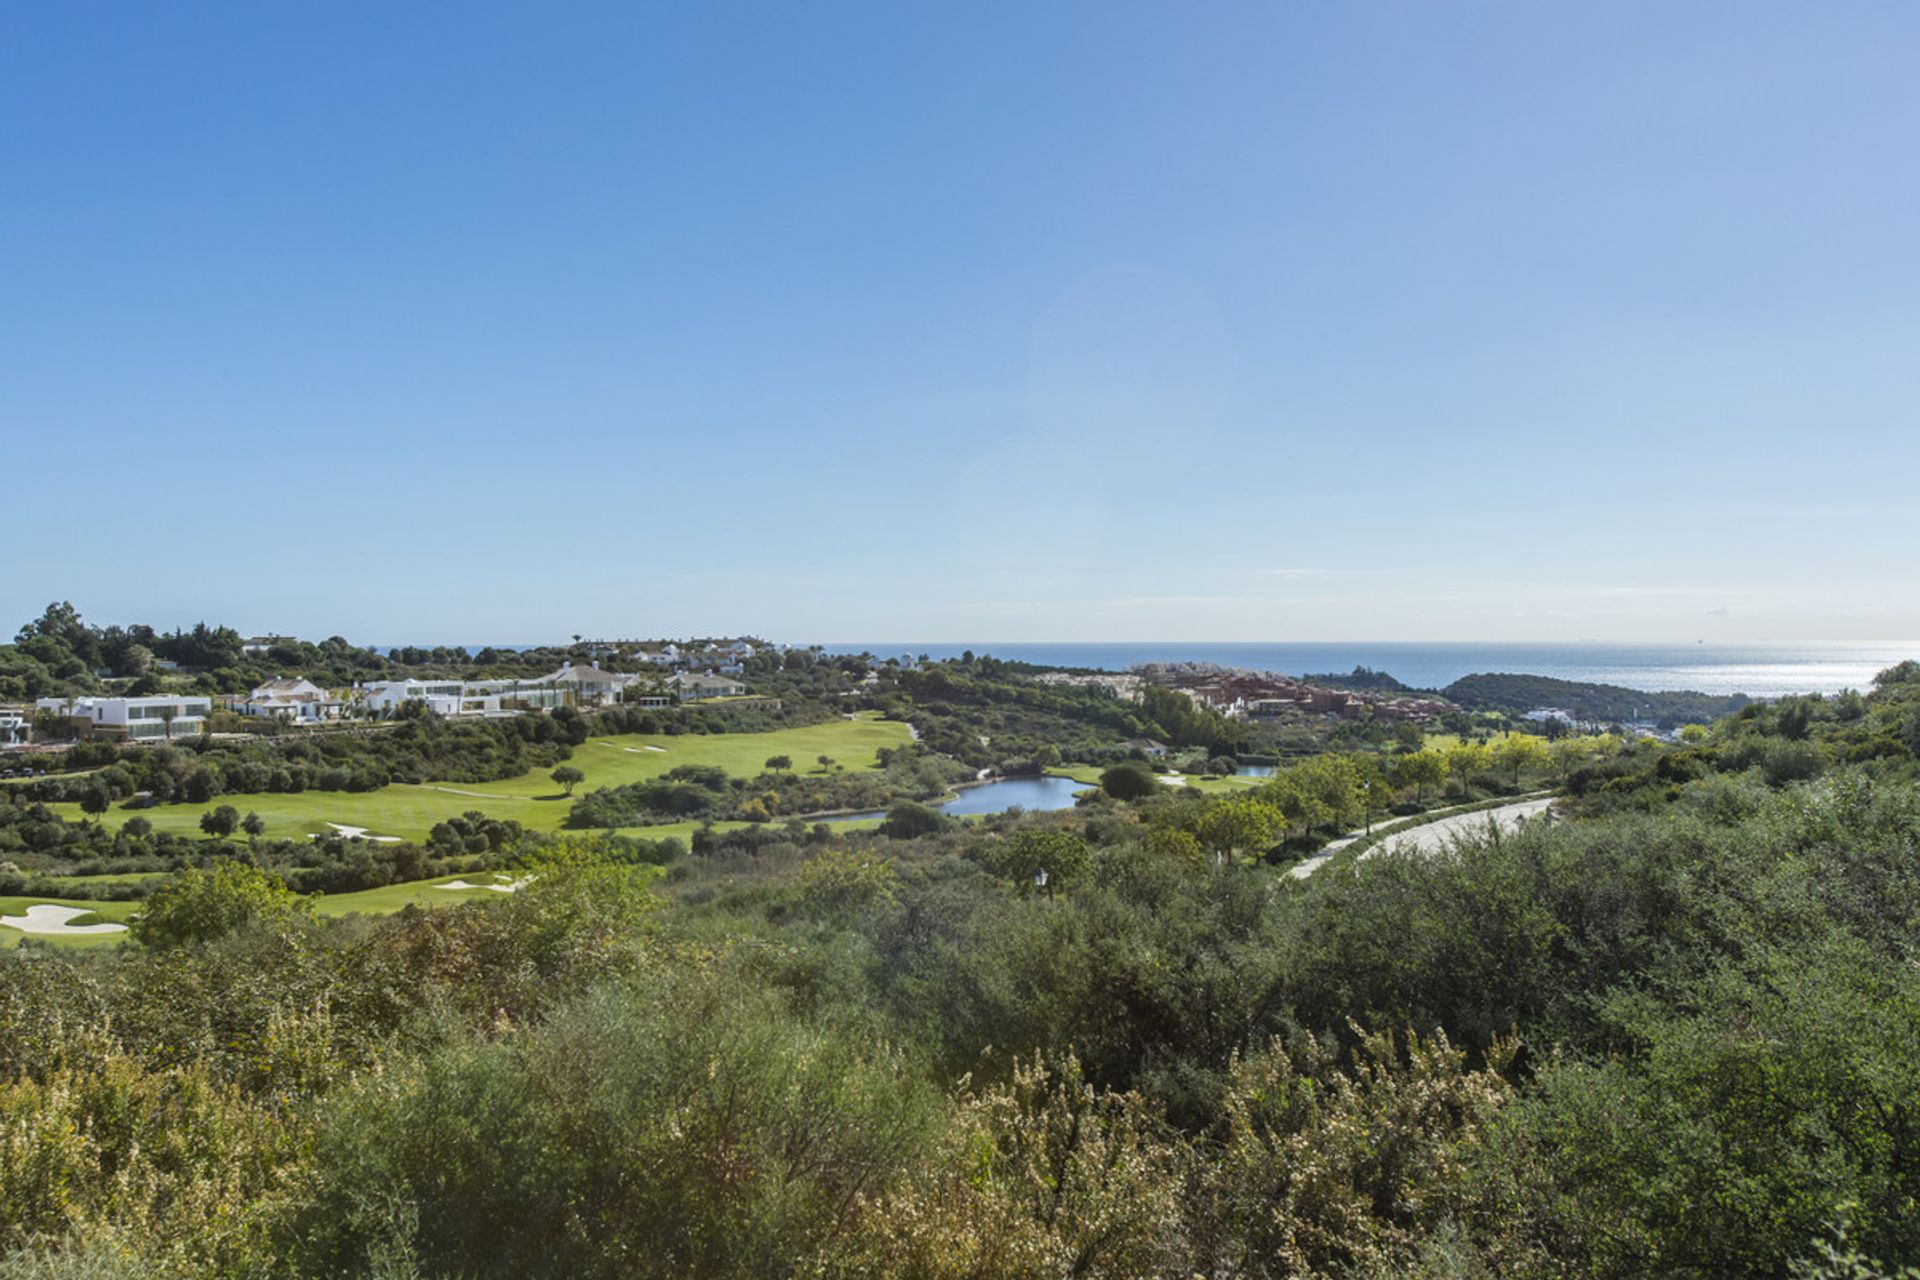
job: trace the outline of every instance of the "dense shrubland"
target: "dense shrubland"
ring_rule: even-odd
[[[1288,822],[1282,796],[1350,804],[1360,760],[1336,756],[1218,801],[1167,789],[1069,811],[854,835],[773,823],[706,839],[655,879],[612,846],[569,838],[545,849],[530,888],[503,901],[329,923],[310,918],[267,877],[216,867],[180,880],[145,942],[117,953],[11,955],[0,980],[0,1276],[1247,1276],[1857,1276],[1920,1255],[1920,983],[1912,959],[1920,915],[1920,671],[1895,669],[1869,699],[1798,700],[1746,711],[1675,747],[1590,742],[1581,756],[1457,762],[1488,787],[1564,775],[1582,817],[1421,857],[1386,856],[1290,881],[1250,851]],[[1399,790],[1450,786],[1442,779],[1361,778]]]
[[[737,778],[714,766],[678,766],[657,779],[591,791],[573,803],[566,825],[577,828],[631,826],[699,819],[731,819],[762,821],[798,815],[883,809],[902,800],[924,800],[942,796],[956,783],[973,779],[974,771],[954,761],[914,748],[879,749],[879,769],[850,771],[823,764],[816,773],[771,770],[752,778]]]

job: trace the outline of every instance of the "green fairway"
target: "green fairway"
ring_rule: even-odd
[[[411,904],[426,906],[451,905],[465,900],[498,898],[505,895],[483,886],[510,882],[517,877],[511,872],[476,872],[458,876],[445,876],[423,881],[407,882],[359,892],[319,896],[314,899],[316,910],[322,916],[342,916],[350,914],[388,914]],[[442,887],[456,881],[480,887],[460,889]]]
[[[111,809],[99,819],[114,829],[136,815],[146,818],[156,830],[198,836],[200,816],[222,804],[261,816],[267,838],[296,840],[334,830],[333,824],[367,829],[368,835],[423,841],[436,823],[471,810],[546,832],[560,828],[572,804],[542,769],[493,783],[396,784],[371,792],[305,792],[293,794],[224,795],[204,805],[166,805],[143,810]],[[741,778],[760,774],[768,757],[787,755],[798,774],[818,770],[817,757],[825,753],[848,771],[876,769],[878,748],[908,746],[912,739],[907,724],[866,717],[754,734],[629,735],[592,739],[575,749],[569,763],[587,775],[574,794],[657,777],[679,765],[715,765]],[[69,821],[89,820],[76,804],[49,805]]]
[[[1162,786],[1170,788],[1181,787],[1209,794],[1227,793],[1254,788],[1268,781],[1266,777],[1237,776],[1207,777],[1196,775],[1184,775],[1177,780],[1169,775],[1154,774]],[[1105,769],[1101,766],[1077,764],[1047,769],[1048,775],[1070,778],[1096,788]]]

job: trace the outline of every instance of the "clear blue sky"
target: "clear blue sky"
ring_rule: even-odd
[[[0,393],[1,627],[69,597],[92,619],[233,625],[377,641],[529,641],[581,633],[757,632],[787,639],[1902,639],[1920,636],[1920,16],[1914,4],[1672,4],[1652,4],[12,5],[0,19]]]

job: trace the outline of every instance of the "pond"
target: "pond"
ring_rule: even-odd
[[[1242,765],[1235,769],[1234,776],[1249,777],[1268,777],[1273,776],[1276,767],[1272,765]]]
[[[1042,776],[999,779],[962,789],[956,798],[938,807],[940,812],[955,816],[973,816],[995,814],[1017,807],[1032,811],[1060,810],[1073,807],[1075,793],[1090,789],[1089,784],[1065,777]],[[828,821],[846,821],[884,818],[884,811],[834,817]]]

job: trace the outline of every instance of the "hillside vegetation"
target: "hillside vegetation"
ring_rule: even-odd
[[[1510,763],[1519,786],[1557,771],[1570,792],[1563,820],[1422,855],[1386,853],[1292,881],[1262,855],[1271,842],[1367,795],[1364,759],[1329,756],[1218,798],[1133,782],[1070,812],[847,833],[765,826],[706,838],[660,873],[597,836],[543,840],[521,862],[524,888],[434,910],[330,920],[264,873],[230,861],[172,877],[144,905],[133,946],[67,952],[25,945],[0,960],[0,1276],[183,1276],[1434,1277],[1865,1276],[1920,1253],[1920,975],[1920,665],[1888,671],[1873,694],[1750,707],[1673,747],[1642,740]],[[1455,768],[1495,786],[1509,767],[1463,743]]]

